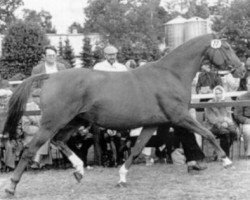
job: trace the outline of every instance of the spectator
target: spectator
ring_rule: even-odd
[[[110,45],[105,48],[104,47],[104,52],[105,60],[94,65],[93,69],[95,70],[108,71],[112,71],[116,72],[121,71],[126,71],[129,69],[124,65],[122,64],[117,61],[117,55],[118,51],[117,48],[111,45]]]
[[[196,93],[199,94],[203,94],[212,93],[213,88],[218,85],[222,85],[222,83],[221,79],[219,75],[213,71],[212,70],[210,65],[208,61],[207,61],[202,65],[201,70],[202,68],[202,72],[199,74],[198,79],[196,86]]]
[[[136,60],[131,59],[129,60],[125,63],[125,66],[129,69],[135,69],[137,66],[136,62],[134,61]]]
[[[90,147],[94,144],[93,138],[93,134],[89,131],[91,131],[90,126],[87,127],[81,126],[77,132],[72,136],[71,137],[67,143],[71,150],[74,151],[79,158],[83,160],[84,164],[84,168],[85,166],[87,169],[91,169],[93,168],[89,165],[87,157],[88,157],[88,151]]]
[[[117,57],[118,49],[115,47],[111,45],[108,45],[108,46],[104,48],[104,52],[105,60],[94,65],[93,69],[96,70],[104,71],[119,72],[124,71],[128,71],[128,68],[124,65],[120,63],[117,61]],[[95,162],[99,164],[101,163],[101,155],[102,149],[101,151],[100,134],[101,136],[100,132],[101,132],[99,127],[94,126],[93,128],[95,132],[94,131],[95,150],[95,155],[96,157]]]
[[[65,70],[66,69],[65,65],[62,64],[57,62],[57,51],[55,47],[53,46],[46,46],[44,52],[44,62],[42,62],[33,68],[32,73],[32,75],[40,74],[44,73],[48,74],[55,73],[61,70]],[[48,159],[47,162],[49,164],[51,163],[52,165],[52,161],[50,149],[50,142],[46,142],[40,149],[38,154],[36,154],[35,159],[34,158],[35,163],[39,163],[41,158],[44,158],[44,160]],[[37,93],[41,91],[40,90],[39,88],[35,90],[36,94],[36,95],[40,95]],[[35,167],[36,164],[32,166]]]
[[[45,73],[49,74],[51,73],[55,73],[61,70],[65,70],[66,69],[65,65],[62,64],[57,62],[56,60],[57,56],[57,51],[55,47],[51,46],[47,46],[46,48],[45,46],[44,57],[44,62],[42,62],[33,68],[32,73],[32,75]]]
[[[237,136],[237,128],[232,118],[232,112],[231,107],[212,107],[210,108],[206,108],[205,111],[205,118],[208,127],[215,136],[220,139],[220,144],[222,148],[225,152],[228,157],[229,157],[230,148],[234,140]],[[221,102],[225,101],[225,91],[223,87],[221,86],[216,86],[213,91],[215,97],[211,100],[208,102]]]
[[[245,154],[247,157],[248,158],[250,158],[250,106],[245,106],[247,107],[235,107],[234,114],[234,116],[236,120],[239,124],[242,124],[242,130],[244,142],[244,146]],[[238,97],[238,100],[250,100],[250,77],[249,77],[245,80],[247,80],[247,93],[242,95],[243,96]]]
[[[244,91],[248,90],[247,85],[247,78],[249,77],[250,73],[250,59],[249,57],[246,61],[245,66],[247,70],[247,72],[245,74],[244,78],[240,79],[240,81],[238,91]]]
[[[12,92],[9,88],[9,86],[8,81],[1,78],[1,75],[0,78],[0,131],[0,169],[5,170],[11,170],[15,167],[16,153],[15,155],[16,142],[14,141],[10,141],[7,135],[3,135],[2,132],[2,131],[4,127],[4,123],[6,119],[6,115],[8,102],[12,94]]]
[[[240,85],[240,80],[241,80],[240,78],[236,78],[235,76],[235,72],[234,74],[235,71],[233,71],[227,74],[222,77],[222,85],[226,92],[230,92],[237,91],[239,89]]]
[[[138,65],[139,67],[146,64],[148,62],[146,60],[142,59],[138,61]]]

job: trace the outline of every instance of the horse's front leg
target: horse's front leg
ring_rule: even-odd
[[[122,166],[119,171],[120,179],[117,185],[119,187],[126,187],[126,177],[129,169],[134,159],[140,155],[138,154],[140,154],[147,143],[157,129],[157,127],[144,127],[138,137],[134,147],[132,149],[131,153],[129,157]]]

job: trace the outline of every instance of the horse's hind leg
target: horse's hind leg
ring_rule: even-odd
[[[75,126],[77,127],[67,128],[60,130],[53,140],[52,143],[59,148],[59,149],[69,160],[72,164],[75,169],[75,172],[73,173],[77,181],[80,182],[84,174],[84,164],[82,160],[66,145],[66,142],[72,134],[78,130],[79,126]]]
[[[16,187],[21,178],[22,175],[29,162],[31,162],[35,154],[42,145],[47,141],[53,137],[53,133],[43,128],[40,128],[36,135],[34,137],[29,144],[24,150],[22,154],[21,158],[15,170],[14,171],[13,176],[12,176],[10,185],[5,190],[7,194],[14,195]]]
[[[133,148],[129,157],[122,166],[119,171],[120,179],[117,186],[122,187],[126,186],[126,176],[131,165],[134,159],[139,156],[139,155],[153,134],[157,129],[157,127],[144,127],[137,139],[137,140]]]
[[[232,163],[232,161],[227,157],[225,153],[217,142],[214,136],[211,131],[210,131],[199,123],[199,122],[193,119],[190,115],[188,111],[186,112],[184,112],[181,117],[177,120],[172,120],[176,125],[180,126],[198,134],[199,134],[209,140],[210,143],[212,144],[216,151],[219,157],[222,159],[224,167],[230,166]]]

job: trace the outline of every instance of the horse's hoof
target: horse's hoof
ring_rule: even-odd
[[[82,178],[83,178],[83,175],[78,172],[74,172],[73,174],[78,183],[80,183]]]
[[[8,196],[14,196],[15,192],[15,191],[11,189],[7,189],[6,187],[5,192]]]
[[[118,188],[126,188],[127,187],[127,183],[125,182],[120,182],[115,186]]]
[[[233,164],[233,162],[227,157],[226,157],[222,159],[224,169],[225,168],[230,168]]]

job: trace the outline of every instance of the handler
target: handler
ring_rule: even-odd
[[[106,71],[119,72],[124,71],[128,71],[128,68],[124,65],[118,62],[117,60],[117,56],[118,50],[115,46],[111,45],[108,45],[108,46],[104,48],[104,54],[105,60],[94,65],[93,69],[95,70]],[[94,126],[93,129],[94,133],[94,137],[95,155],[95,164],[100,165],[101,165],[101,158],[102,152],[100,142],[100,130],[98,127]]]

